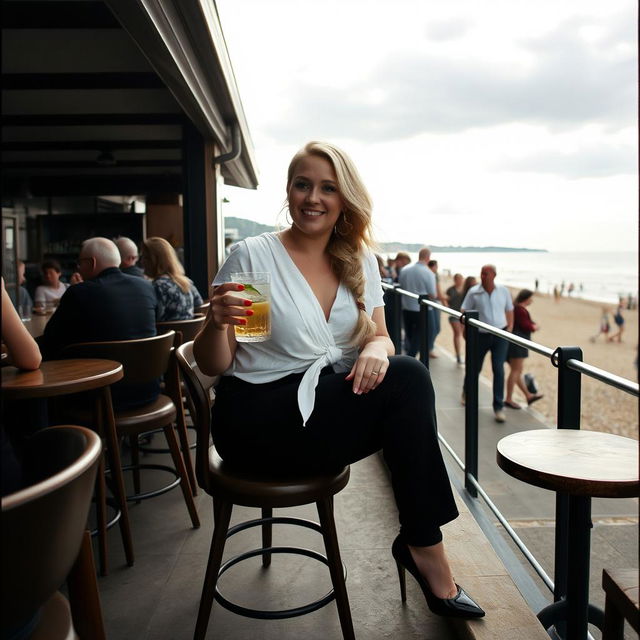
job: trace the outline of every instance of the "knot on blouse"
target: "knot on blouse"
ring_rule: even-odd
[[[315,391],[319,378],[321,370],[328,365],[332,365],[338,362],[342,359],[343,353],[342,349],[334,345],[328,345],[322,350],[314,350],[314,355],[318,357],[315,362],[308,368],[303,377],[298,388],[298,403],[303,421],[303,426],[305,426],[313,410],[315,398]]]

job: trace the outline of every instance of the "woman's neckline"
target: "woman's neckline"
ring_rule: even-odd
[[[282,232],[273,232],[272,236],[276,239],[289,260],[291,264],[308,289],[315,301],[322,318],[328,324],[330,323],[332,314],[341,291],[342,286],[342,282],[338,280],[338,286],[327,316],[319,300],[319,299],[308,281],[294,260],[282,239]]]

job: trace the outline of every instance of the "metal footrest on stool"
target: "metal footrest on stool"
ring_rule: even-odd
[[[167,485],[154,490],[138,494],[132,494],[126,496],[127,501],[139,501],[155,497],[163,494],[177,487],[180,483],[181,479],[176,469],[165,465],[149,464],[141,464],[137,465],[128,465],[122,467],[122,472],[135,470],[133,469],[146,470],[152,470],[163,471],[172,474],[175,479]],[[110,474],[109,469],[104,474]]]
[[[114,514],[113,518],[106,523],[106,530],[111,529],[120,519],[122,514],[119,508],[115,499],[110,497],[106,499],[106,506],[114,510]],[[90,530],[90,535],[93,537],[97,536],[99,532],[98,528]],[[95,498],[91,501],[95,503]]]
[[[172,451],[167,447],[163,448],[161,447],[152,447],[144,445],[139,445],[139,451],[146,453],[169,453]],[[139,437],[149,434],[163,433],[164,429],[160,428],[155,430],[147,432],[141,433]],[[190,450],[196,449],[197,442],[188,444]],[[187,425],[187,429],[196,430],[194,426]]]
[[[305,605],[285,610],[261,610],[244,607],[230,601],[223,596],[216,583],[215,598],[220,605],[236,614],[257,619],[284,619],[300,616],[320,609],[335,599],[334,589],[332,589],[320,599]],[[327,557],[318,552],[305,548],[282,546],[284,547],[270,547],[251,550],[234,557],[222,564],[218,573],[218,579],[229,569],[236,564],[244,560],[252,557],[275,553],[286,553],[306,556],[319,561],[329,566]],[[318,523],[300,518],[290,517],[269,517],[243,522],[229,529],[227,533],[227,539],[240,531],[265,524],[288,524],[305,527],[322,534],[322,529]],[[345,581],[347,577],[347,571],[343,562],[343,569]]]

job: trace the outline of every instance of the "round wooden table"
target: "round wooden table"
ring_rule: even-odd
[[[497,446],[497,463],[508,474],[529,484],[568,495],[569,510],[568,519],[568,551],[566,559],[566,574],[568,578],[565,598],[546,607],[537,615],[547,629],[559,621],[566,621],[567,640],[586,640],[589,621],[601,627],[602,612],[589,604],[589,575],[591,512],[591,497],[622,498],[640,496],[640,484],[638,472],[638,441],[607,433],[569,429],[541,429],[512,434],[500,440]],[[560,535],[556,526],[556,538]]]
[[[134,560],[131,534],[119,447],[109,386],[123,378],[123,367],[119,362],[103,359],[68,359],[43,361],[39,369],[30,371],[9,367],[2,367],[2,392],[5,399],[22,401],[37,398],[48,398],[84,392],[95,392],[94,417],[93,427],[105,438],[107,445],[106,453],[114,482],[114,493],[121,515],[119,521],[127,562],[131,566]],[[107,572],[106,559],[106,529],[104,508],[104,474],[99,471],[97,481],[97,490],[99,494],[98,515],[100,538],[100,558],[101,572],[104,576]]]
[[[114,361],[99,359],[70,359],[68,360],[52,360],[42,362],[39,369],[29,371],[18,369],[14,367],[6,367],[2,369],[2,389],[6,398],[18,400],[36,398],[45,398],[76,393],[101,388],[119,381],[123,376],[122,364]]]

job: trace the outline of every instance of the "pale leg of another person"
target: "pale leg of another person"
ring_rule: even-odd
[[[456,360],[458,364],[463,364],[462,355],[462,343],[463,327],[457,319],[453,322],[449,322],[453,332],[453,338],[454,348],[456,356]]]
[[[513,395],[514,388],[517,384],[520,389],[524,388],[521,381],[523,365],[523,358],[509,358],[508,361],[510,369],[506,385],[506,394],[505,405],[513,409],[521,407],[513,401],[512,395]],[[529,391],[524,390],[525,397]]]

